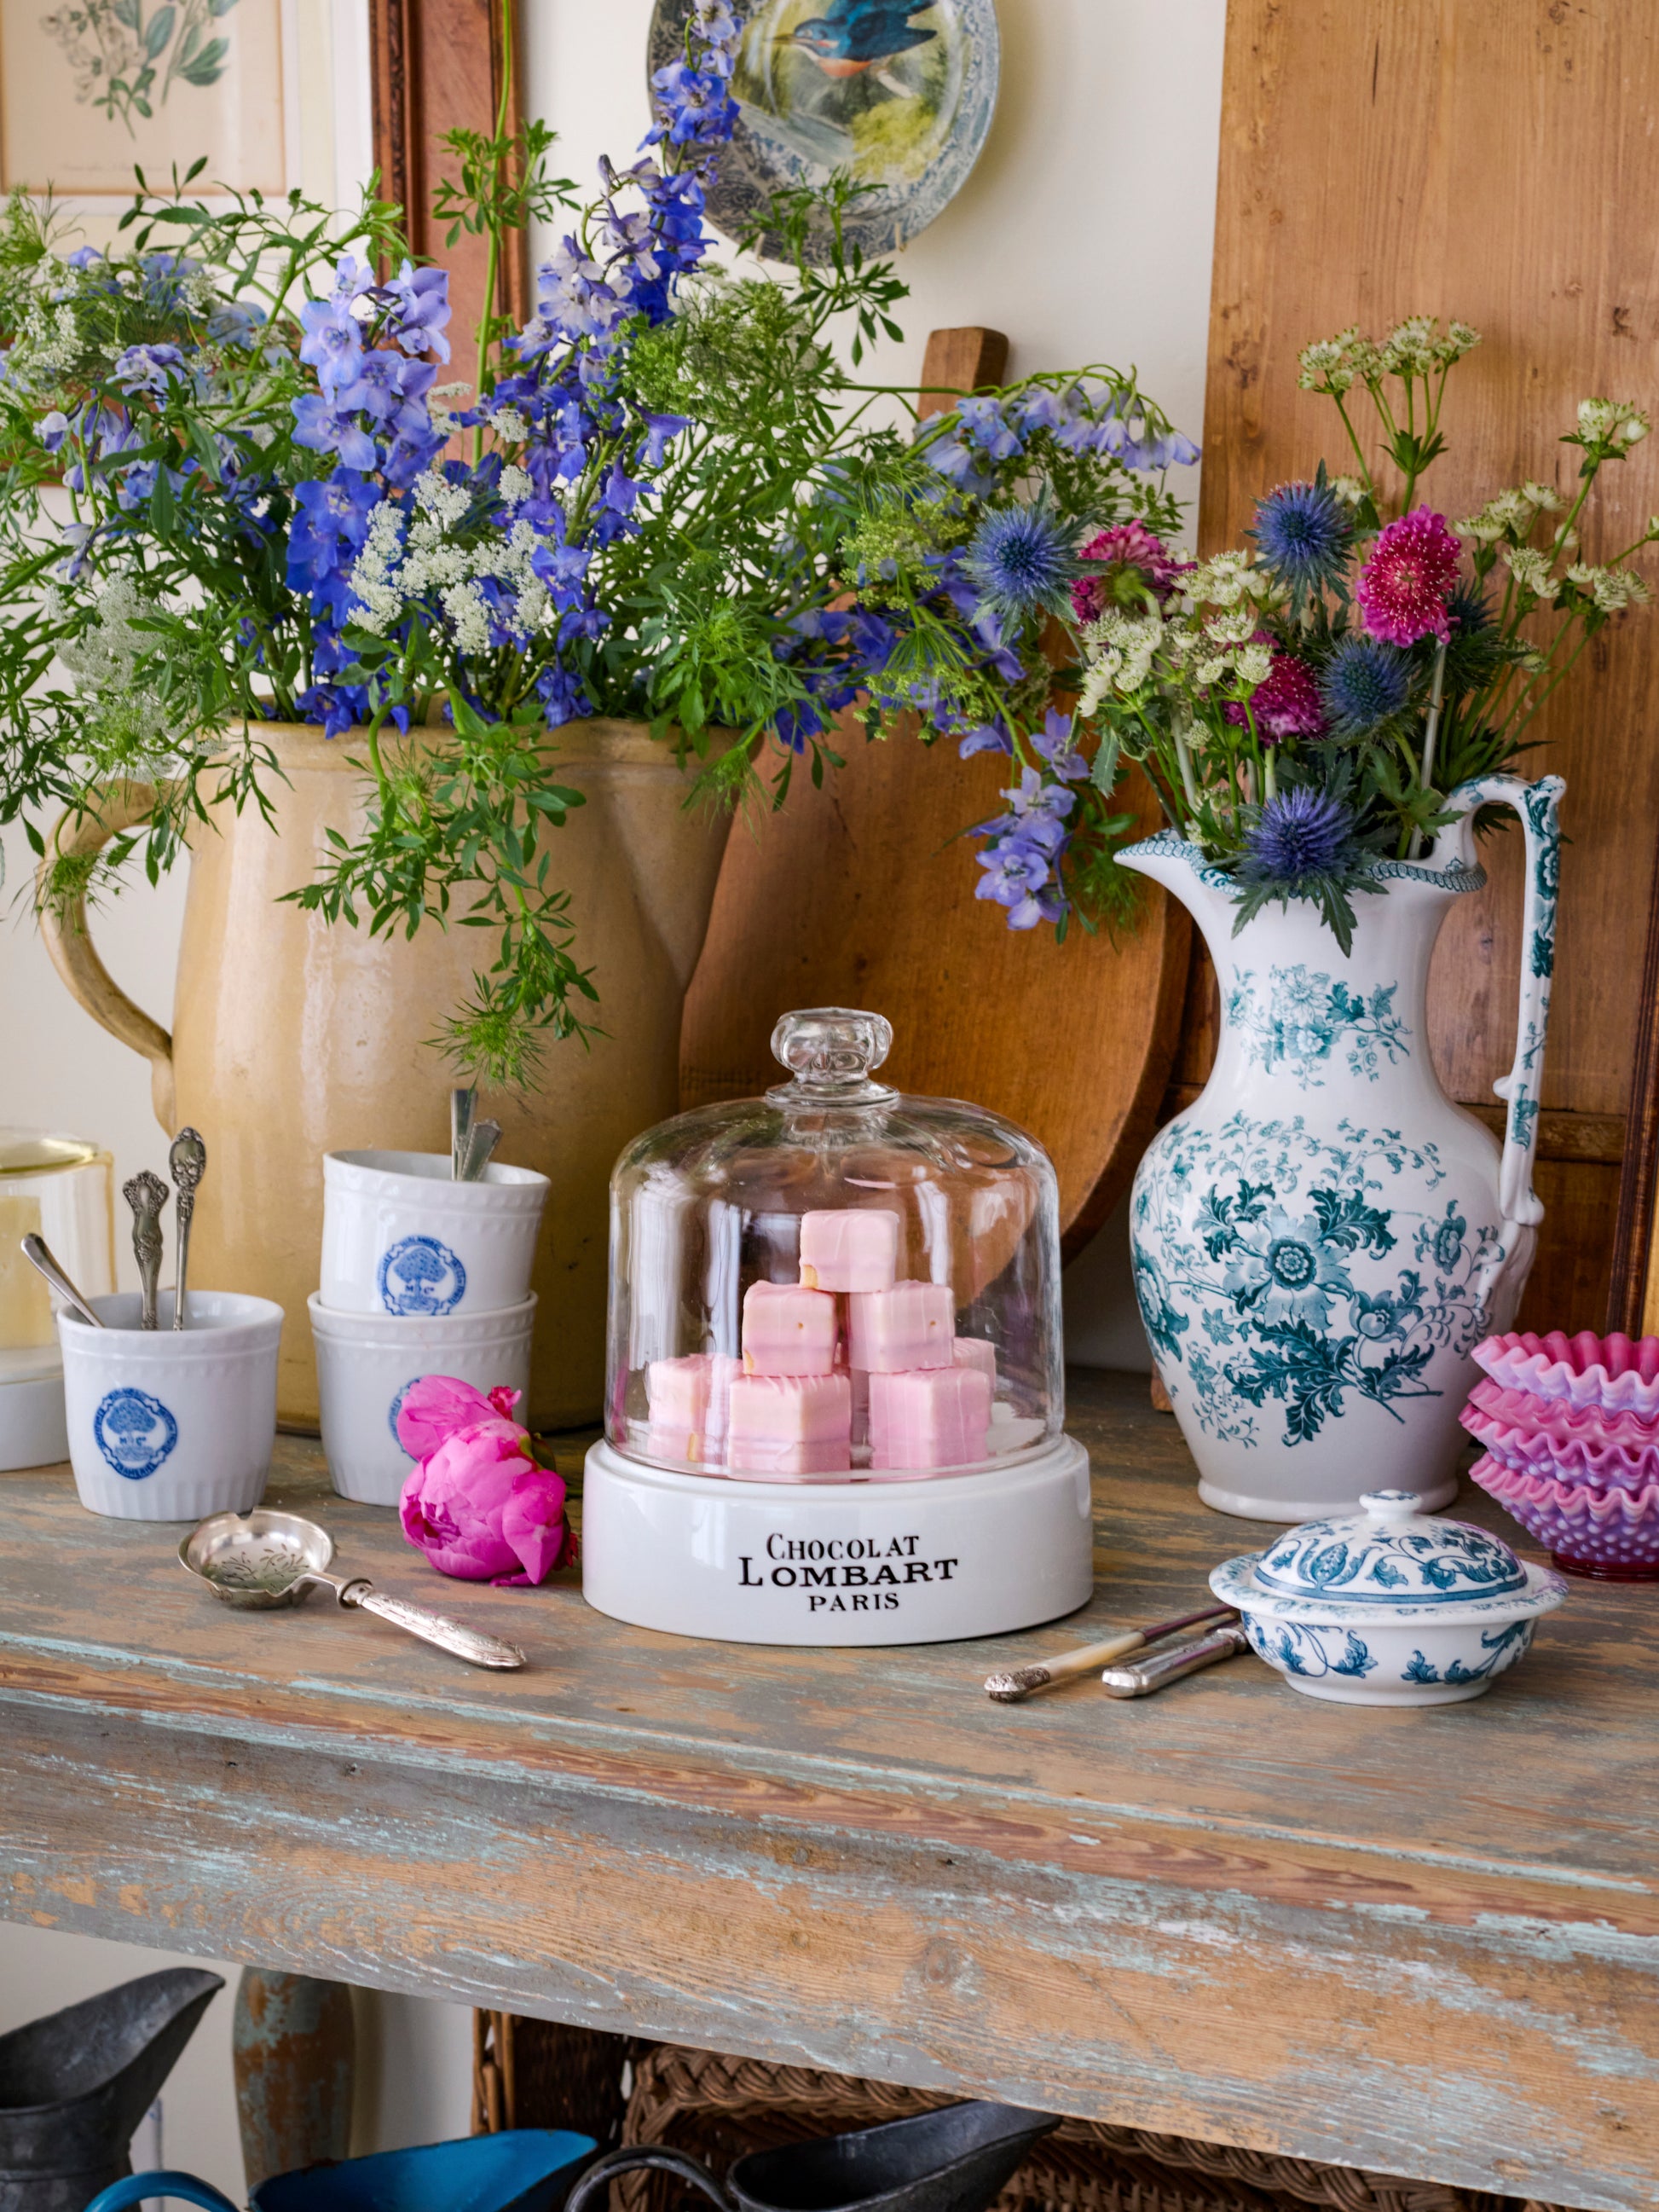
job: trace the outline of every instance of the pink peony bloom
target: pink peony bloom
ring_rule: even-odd
[[[1274,741],[1296,737],[1320,738],[1328,727],[1317,683],[1311,668],[1298,656],[1275,649],[1267,676],[1255,690],[1249,704],[1260,738]],[[1227,720],[1243,726],[1249,720],[1244,704],[1231,702],[1224,709]]]
[[[521,1394],[501,1385],[485,1394],[462,1380],[436,1374],[419,1377],[405,1392],[397,1417],[397,1433],[403,1448],[416,1460],[426,1459],[452,1433],[459,1428],[510,1416]]]
[[[1395,520],[1381,531],[1356,582],[1356,598],[1370,635],[1404,648],[1431,635],[1443,642],[1450,636],[1448,602],[1456,586],[1461,547],[1443,517],[1424,506]]]
[[[515,1584],[538,1583],[575,1557],[575,1541],[565,1519],[566,1486],[557,1473],[538,1467],[531,1456],[527,1433],[510,1420],[495,1415],[451,1431],[410,1476],[402,1492],[399,1509],[404,1535],[438,1571],[458,1577]]]
[[[1111,605],[1140,605],[1142,592],[1148,587],[1160,602],[1167,601],[1176,587],[1177,580],[1191,564],[1182,562],[1138,519],[1099,532],[1081,550],[1080,559],[1105,565],[1101,570],[1084,577],[1072,586],[1071,597],[1075,615],[1081,623],[1098,620]]]

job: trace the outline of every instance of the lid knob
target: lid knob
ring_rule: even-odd
[[[877,1013],[842,1008],[821,1008],[788,1012],[777,1022],[770,1040],[773,1054],[796,1078],[802,1089],[838,1096],[860,1087],[886,1059],[892,1043],[890,1023]]]
[[[1385,1527],[1402,1522],[1418,1516],[1421,1509],[1421,1494],[1403,1490],[1388,1490],[1362,1493],[1359,1503],[1371,1522]]]

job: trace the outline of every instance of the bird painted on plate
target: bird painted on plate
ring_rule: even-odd
[[[830,0],[823,13],[800,23],[783,41],[809,52],[826,76],[849,78],[878,68],[902,53],[934,40],[937,32],[915,26],[908,19],[924,12],[933,0]]]

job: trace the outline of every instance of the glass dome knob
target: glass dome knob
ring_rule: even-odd
[[[770,1040],[773,1054],[796,1079],[799,1087],[819,1094],[844,1095],[866,1084],[872,1071],[886,1060],[892,1043],[892,1027],[884,1017],[872,1012],[841,1008],[821,1008],[788,1012],[777,1022]]]

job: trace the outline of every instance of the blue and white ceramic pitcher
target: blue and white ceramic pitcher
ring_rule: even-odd
[[[1459,813],[1420,863],[1378,862],[1378,892],[1356,896],[1357,926],[1348,957],[1310,907],[1267,908],[1237,934],[1234,888],[1192,845],[1167,832],[1130,848],[1124,860],[1181,898],[1200,928],[1218,974],[1223,1027],[1214,1070],[1202,1096],[1158,1133],[1139,1167],[1131,1207],[1136,1291],[1157,1364],[1200,1473],[1200,1497],[1221,1511],[1289,1523],[1358,1507],[1362,1492],[1409,1488],[1430,1510],[1450,1502],[1463,1436],[1456,1418],[1475,1379],[1471,1347],[1512,1322],[1533,1255],[1542,1209],[1531,1180],[1553,953],[1562,781],[1491,777],[1462,787],[1449,802]],[[1431,1061],[1425,1008],[1429,963],[1443,920],[1456,897],[1486,883],[1474,850],[1474,811],[1495,802],[1519,812],[1526,836],[1525,948],[1515,1065],[1497,1089],[1509,1101],[1505,1143],[1444,1095]]]

